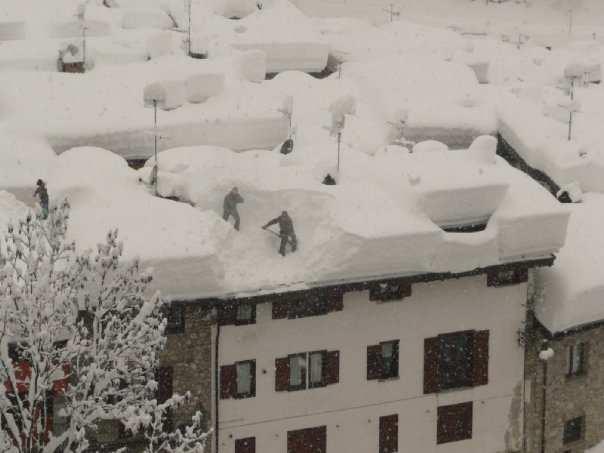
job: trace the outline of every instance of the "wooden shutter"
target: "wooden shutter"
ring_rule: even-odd
[[[440,344],[438,337],[433,337],[424,339],[424,394],[434,393],[439,391],[439,377],[438,372],[439,368]]]
[[[323,374],[324,381],[326,385],[334,384],[339,382],[339,351],[330,351],[325,354]]]
[[[289,357],[283,358],[277,358],[275,361],[275,391],[287,391],[289,388],[289,379],[290,375],[289,362]]]
[[[488,384],[489,354],[489,333],[488,329],[483,331],[478,331],[474,332],[472,361],[473,367],[472,371],[473,379],[472,385],[476,386]]]
[[[367,380],[381,379],[383,375],[382,353],[382,349],[381,345],[371,345],[367,347]]]
[[[173,396],[173,371],[172,367],[161,367],[157,369],[156,378],[158,384],[157,395],[157,399],[160,404],[163,403]]]
[[[437,444],[441,444],[445,443],[458,441],[472,438],[473,410],[473,402],[467,402],[458,404],[438,407],[437,412]]]
[[[379,417],[379,453],[394,453],[398,451],[398,414]]]
[[[255,442],[255,437],[248,437],[250,438],[237,439],[235,442],[235,453],[255,453],[256,449]]]
[[[225,366],[221,366],[220,371],[220,385],[221,393],[220,398],[223,399],[233,398],[237,392],[237,370],[236,365],[227,365]]]
[[[326,453],[326,426],[321,426],[321,427],[301,429],[302,430],[288,431],[287,436],[287,453]]]
[[[289,305],[287,302],[281,302],[273,301],[272,304],[272,318],[275,319],[284,319],[288,317]]]

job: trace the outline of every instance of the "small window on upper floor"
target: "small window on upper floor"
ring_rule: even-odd
[[[254,397],[256,393],[256,364],[255,360],[245,360],[229,365],[220,366],[220,399],[239,398],[247,398]]]
[[[322,387],[339,382],[339,351],[312,351],[314,352],[292,354],[286,357],[276,359],[275,367],[276,371],[275,376],[275,387],[276,391],[294,391]]]
[[[401,300],[405,297],[409,297],[411,294],[411,285],[400,281],[390,281],[386,282],[380,282],[369,285],[369,297],[370,301],[384,302]]]
[[[272,301],[272,319],[292,319],[323,315],[343,309],[343,291],[335,289],[328,289],[326,290],[312,290],[300,292],[297,297],[289,296],[287,301]]]
[[[170,303],[168,307],[165,308],[165,317],[167,318],[167,322],[165,330],[165,334],[176,334],[183,333],[185,329],[185,325],[184,306],[180,304]]]
[[[581,416],[569,420],[565,422],[563,434],[563,443],[567,444],[578,441],[583,439],[584,435],[585,416]]]
[[[399,341],[397,340],[391,341],[383,342],[377,345],[372,345],[367,347],[367,380],[384,379],[389,379],[399,377]]]
[[[568,373],[567,373],[569,377],[583,375],[586,371],[586,343],[580,342],[575,344],[568,347]]]
[[[487,286],[492,287],[498,287],[522,283],[528,281],[528,268],[511,268],[507,267],[507,268],[492,269],[487,272]]]
[[[230,301],[218,306],[218,318],[220,325],[241,325],[256,324],[256,304],[250,302],[234,301]]]

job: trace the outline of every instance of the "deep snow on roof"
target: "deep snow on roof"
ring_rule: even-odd
[[[246,200],[239,208],[242,219],[241,232],[231,231],[217,247],[216,258],[223,266],[222,295],[250,293],[296,285],[318,285],[332,281],[377,278],[385,275],[456,271],[460,272],[500,263],[546,256],[554,252],[563,244],[568,213],[545,190],[494,154],[495,139],[482,138],[472,149],[463,151],[430,152],[409,154],[405,149],[396,149],[370,156],[355,149],[347,149],[344,157],[346,165],[339,174],[337,186],[324,186],[321,181],[326,172],[333,169],[333,150],[328,148],[298,149],[293,153],[313,155],[313,159],[288,162],[289,156],[262,151],[237,154],[225,149],[204,147],[174,149],[160,153],[159,192],[165,196],[175,196],[194,204],[200,211],[221,214],[223,196],[235,185]],[[298,251],[283,258],[277,254],[278,239],[259,227],[285,209],[292,216],[300,243]],[[489,221],[486,230],[475,233],[446,233],[438,225]],[[149,174],[150,166],[140,171],[144,180]]]
[[[537,318],[550,332],[556,333],[586,324],[604,320],[604,280],[601,275],[604,264],[604,214],[604,194],[586,194],[582,203],[571,205],[572,212],[569,223],[566,243],[559,253],[554,267],[540,270],[540,275],[544,291],[535,308]]]

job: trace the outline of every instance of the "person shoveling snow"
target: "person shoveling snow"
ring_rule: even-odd
[[[280,231],[278,235],[281,239],[279,253],[284,257],[286,253],[285,250],[288,242],[291,246],[292,253],[297,250],[297,239],[294,231],[293,222],[287,211],[282,211],[281,215],[265,224],[262,228],[266,230],[269,226],[279,223]],[[273,232],[274,234],[278,233]]]
[[[44,220],[48,217],[49,209],[49,198],[46,186],[43,180],[39,179],[37,181],[37,187],[34,193],[34,197],[38,197],[42,211],[42,216]]]
[[[230,216],[234,217],[235,222],[234,226],[235,230],[239,231],[240,225],[240,217],[237,208],[237,204],[245,202],[244,201],[243,197],[240,195],[237,187],[233,187],[229,193],[225,196],[223,204],[223,219],[227,222]]]

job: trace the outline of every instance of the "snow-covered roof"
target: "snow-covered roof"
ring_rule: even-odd
[[[604,264],[604,237],[602,233],[604,229],[604,195],[591,193],[585,195],[582,203],[570,205],[572,212],[569,223],[566,243],[560,251],[554,267],[539,271],[544,291],[535,308],[536,317],[550,332],[556,333],[586,324],[604,320],[604,280],[601,275]]]
[[[290,286],[313,285],[345,279],[350,280],[377,278],[381,276],[441,272],[461,272],[512,261],[543,257],[555,252],[563,245],[568,212],[540,186],[496,156],[493,138],[490,144],[463,151],[409,153],[399,148],[371,156],[353,149],[346,149],[336,187],[320,184],[327,171],[333,171],[333,148],[296,149],[293,153],[314,157],[297,161],[276,152],[257,151],[239,154],[220,148],[203,147],[174,149],[160,154],[159,191],[163,196],[176,196],[195,205],[201,211],[221,215],[223,196],[235,185],[246,200],[239,209],[242,218],[241,231],[230,230],[223,241],[215,246],[217,259],[224,271],[220,291],[212,295],[245,294],[261,290],[275,290]],[[277,254],[278,239],[259,228],[285,208],[293,219],[299,241],[299,250],[283,258]],[[489,220],[486,230],[474,233],[447,233],[436,224],[443,220],[429,217],[454,215],[447,224]],[[140,171],[144,180],[149,175],[149,166]],[[204,294],[190,294],[191,299]]]

